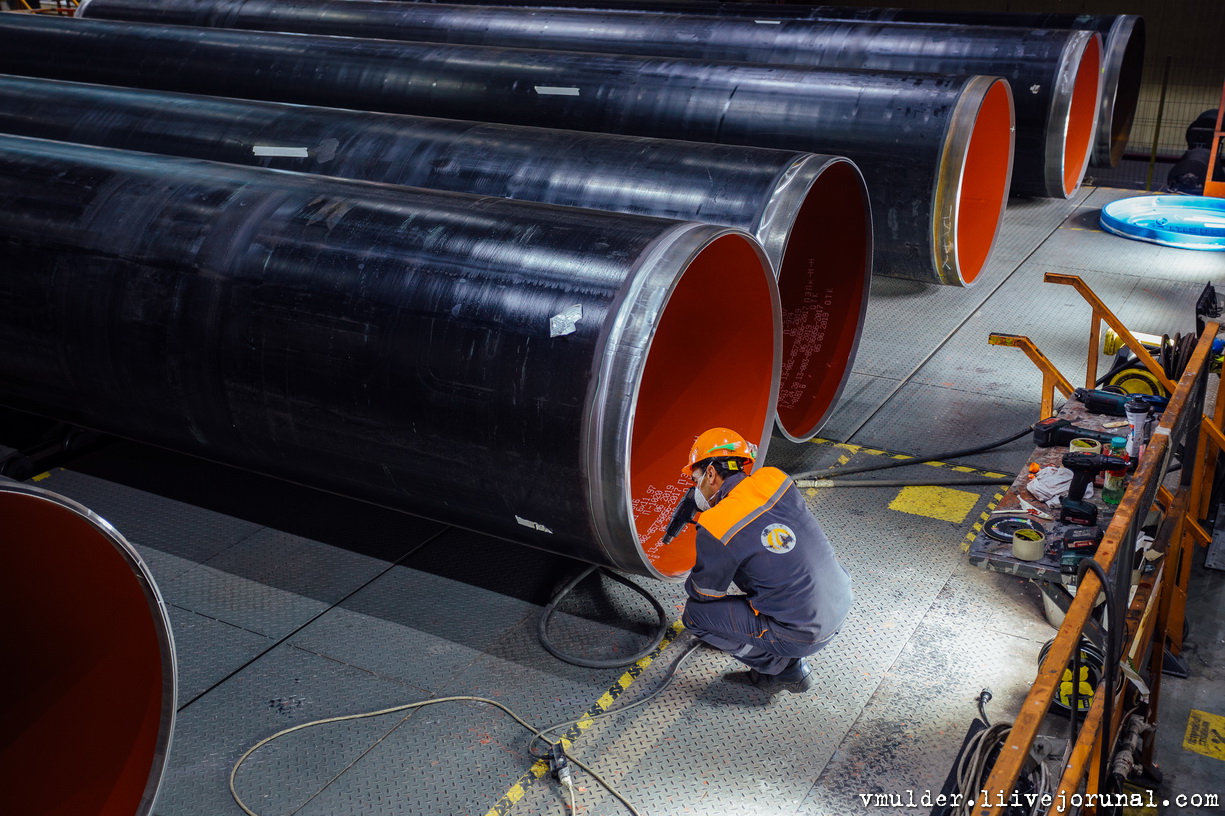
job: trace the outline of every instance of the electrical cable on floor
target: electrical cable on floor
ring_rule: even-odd
[[[540,729],[529,744],[529,753],[539,760],[548,758],[535,753],[533,748],[537,740],[542,740],[550,745],[560,745],[560,743],[549,743],[544,735],[590,719],[594,719],[623,713],[643,705],[661,694],[671,683],[686,660],[704,644],[699,641],[692,644],[681,654],[665,676],[664,681],[659,687],[633,703],[591,715],[587,715],[579,719],[560,722]],[[572,761],[577,761],[572,757],[566,756]]]
[[[828,479],[805,480],[802,486],[808,488],[853,487],[857,488],[872,487],[942,486],[975,485],[1010,485],[1015,481],[1014,477],[983,477],[908,480],[860,480]]]
[[[963,793],[958,803],[950,812],[950,816],[971,816],[974,810],[972,803],[977,792],[983,789],[995,760],[995,754],[1005,745],[1012,728],[1012,723],[1001,723],[991,724],[985,710],[985,703],[992,699],[991,690],[983,688],[977,700],[981,720],[985,727],[968,738],[956,767],[956,791]],[[1051,780],[1043,760],[1035,759],[1031,753],[1030,758],[1036,760],[1036,766],[1029,774],[1029,780],[1035,792],[1039,794],[1049,791]],[[1038,795],[1029,811],[1029,816],[1038,816],[1042,809],[1041,799]]]
[[[626,807],[633,816],[642,816],[633,805],[596,771],[567,752],[561,739],[552,744],[544,734],[587,720],[623,713],[638,707],[655,698],[668,687],[687,658],[702,645],[700,641],[692,644],[675,662],[658,688],[631,704],[540,729],[530,724],[505,705],[494,700],[472,696],[453,696],[424,700],[374,711],[322,719],[304,723],[285,729],[261,740],[245,751],[234,764],[229,776],[229,788],[232,798],[247,816],[260,816],[246,805],[237,792],[235,780],[240,769],[247,759],[259,749],[280,738],[297,731],[325,724],[368,718],[417,709],[429,705],[450,702],[476,702],[491,705],[504,712],[533,735],[527,750],[534,759],[548,761],[559,782],[568,794],[571,814],[575,811],[573,783],[565,766],[566,761],[582,769]],[[536,754],[532,749],[538,739],[550,745],[549,753],[544,756]]]
[[[247,759],[257,750],[280,738],[297,731],[320,725],[373,717],[410,710],[434,704],[450,702],[477,702],[491,705],[501,710],[538,738],[541,733],[506,706],[494,700],[472,696],[451,696],[420,701],[375,711],[322,719],[300,724],[283,730],[261,740],[244,752],[232,768],[229,778],[229,787],[232,798],[247,816],[260,816],[246,805],[237,792],[235,782],[238,772]],[[598,774],[587,766],[570,757],[571,761],[586,771],[600,784],[627,807],[634,816],[639,816],[638,812],[605,780]]]
[[[538,638],[543,648],[555,657],[570,664],[588,668],[617,668],[632,665],[653,652],[663,640],[670,626],[666,612],[660,602],[647,590],[617,573],[592,564],[570,581],[558,591],[545,607],[538,624]],[[589,659],[563,653],[553,644],[548,635],[548,625],[558,603],[582,581],[597,570],[602,574],[628,587],[643,596],[653,607],[658,617],[659,627],[648,646],[636,653],[627,657],[607,659]]]
[[[934,454],[920,457],[912,457],[901,460],[890,460],[886,462],[854,467],[801,472],[791,477],[798,483],[802,480],[825,480],[855,474],[926,463],[926,462],[951,460],[980,453],[1000,447],[1021,438],[1034,430],[1032,425],[1008,437],[997,441],[967,449]],[[929,481],[919,481],[910,483],[928,485],[934,483]]]

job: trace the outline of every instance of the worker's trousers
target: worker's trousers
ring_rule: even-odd
[[[816,653],[834,638],[837,629],[816,643],[806,639],[796,639],[798,634],[777,626],[772,626],[769,619],[755,613],[744,596],[733,595],[710,601],[688,601],[681,619],[688,630],[708,644],[730,654],[742,663],[766,675],[776,675],[785,670],[794,659]]]

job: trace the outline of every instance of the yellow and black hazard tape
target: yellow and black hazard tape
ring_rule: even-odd
[[[564,748],[569,751],[574,740],[594,724],[596,717],[606,712],[612,705],[685,628],[679,620],[673,623],[656,649],[627,669],[617,680],[560,738]],[[530,786],[550,772],[546,760],[539,760],[486,812],[485,816],[506,816],[512,807],[522,799]]]
[[[844,454],[840,456],[837,465],[843,465],[849,463],[851,455],[859,453],[882,456],[897,460],[916,459],[915,455],[901,453],[824,439],[819,437],[809,440],[814,444],[830,445],[848,451],[850,455]],[[936,461],[917,463],[950,470],[954,472],[979,475],[989,478],[1007,478],[1007,474]]]
[[[842,443],[817,437],[810,441],[815,444],[831,445],[849,452],[840,456],[837,462],[839,466],[848,464],[852,455],[859,453],[884,456],[898,460],[915,459],[914,455],[900,453],[846,443]],[[971,545],[981,531],[983,526],[990,517],[991,512],[997,508],[1007,488],[996,491],[979,518],[972,526],[961,545],[962,551],[968,551]],[[922,463],[922,464],[947,469],[955,472],[979,475],[989,478],[1008,478],[1006,474],[936,461]]]
[[[989,519],[992,511],[996,510],[1006,490],[1000,490],[995,493],[993,497],[988,503],[986,508],[980,515],[979,520],[972,525],[970,530],[961,544],[961,548],[963,552],[968,552],[971,546],[978,536],[984,525]]]

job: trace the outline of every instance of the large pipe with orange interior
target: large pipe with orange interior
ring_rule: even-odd
[[[1146,35],[1144,18],[1138,15],[1120,14],[1041,13],[940,9],[890,8],[871,6],[839,6],[768,2],[718,2],[714,0],[446,0],[450,3],[527,7],[612,9],[641,14],[678,14],[744,18],[767,21],[786,19],[866,20],[914,23],[934,23],[960,26],[993,26],[1021,28],[1071,29],[1096,31],[1103,39],[1101,90],[1092,163],[1096,166],[1117,166],[1127,145],[1138,105],[1143,71]],[[433,0],[415,0],[427,4]]]
[[[674,505],[685,488],[678,470],[695,435],[710,426],[736,427],[765,447],[773,421],[781,336],[777,285],[767,257],[750,234],[728,227],[403,187],[9,136],[0,139],[0,184],[18,205],[0,209],[0,264],[5,270],[0,309],[0,404],[261,472],[620,570],[667,579],[679,578],[694,564],[693,537],[658,546]]]
[[[0,609],[6,616],[5,648],[12,660],[0,706],[6,737],[0,744],[0,766],[4,767],[6,812],[52,816],[146,816],[151,813],[166,764],[176,709],[176,681],[174,647],[167,611],[153,578],[135,549],[110,524],[82,506],[53,492],[0,478],[0,518],[3,528],[5,569],[0,573]],[[49,592],[45,581],[54,579],[55,589]]]
[[[391,2],[384,0],[313,0],[309,3],[287,3],[282,0],[88,0],[77,12],[86,17],[159,23],[491,46],[649,55],[847,70],[893,71],[1002,76],[1013,86],[1017,129],[1012,191],[1022,194],[1068,198],[1078,189],[1092,152],[1099,93],[1102,42],[1092,31],[833,20],[762,20],[743,17],[707,17],[690,14],[627,14],[615,11],[553,9]]]
[[[12,134],[405,185],[720,224],[744,229],[759,239],[778,276],[783,319],[782,365],[777,412],[779,430],[792,441],[809,441],[831,413],[851,371],[866,312],[871,272],[871,222],[867,190],[855,165],[844,158],[789,151],[311,107],[0,75],[0,132]]]
[[[869,73],[634,56],[442,45],[21,15],[0,15],[0,72],[310,104],[806,151],[846,156],[859,165],[871,194],[874,236],[874,269],[882,274],[953,285],[971,284],[983,270],[998,233],[1011,173],[1013,112],[1008,82],[994,77]]]

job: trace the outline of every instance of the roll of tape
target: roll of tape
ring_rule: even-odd
[[[1075,438],[1070,441],[1069,446],[1069,451],[1075,453],[1084,453],[1097,454],[1101,452],[1101,442],[1097,440],[1085,438]]]
[[[1038,561],[1044,556],[1046,538],[1043,532],[1028,527],[1014,531],[1012,545],[1012,554],[1015,559],[1027,561]]]

